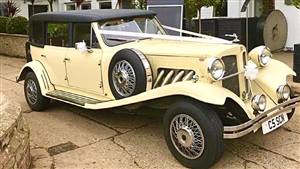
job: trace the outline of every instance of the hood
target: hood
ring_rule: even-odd
[[[126,44],[124,45],[129,48],[134,48],[139,50],[146,55],[171,56],[185,57],[189,57],[208,58],[206,57],[216,56],[216,57],[220,56],[224,53],[230,53],[229,51],[233,49],[240,49],[241,45],[239,44],[225,44],[215,43],[193,42],[188,41],[168,40],[152,39],[148,39],[146,40],[142,40]]]

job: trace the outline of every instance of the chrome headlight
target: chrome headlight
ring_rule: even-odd
[[[257,95],[253,96],[251,103],[253,109],[257,111],[264,111],[266,108],[266,103],[267,105],[266,100],[266,99],[265,95]]]
[[[265,66],[268,65],[271,60],[272,56],[272,54],[269,48],[268,48],[264,46],[262,46],[259,52],[258,59],[261,66]]]
[[[263,66],[263,67],[268,65],[270,62],[272,57],[272,53],[271,53],[270,49],[265,46],[259,46],[254,49],[248,54],[252,61],[254,62],[259,66]]]
[[[223,61],[221,59],[213,57],[208,60],[208,72],[213,80],[217,80],[221,79],[224,75],[225,71],[225,67]]]
[[[278,99],[283,100],[288,100],[290,98],[291,90],[289,86],[287,85],[282,85],[278,87],[276,92],[277,92]]]

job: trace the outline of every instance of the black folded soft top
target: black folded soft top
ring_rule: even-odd
[[[94,10],[77,10],[69,11],[49,12],[41,13],[33,15],[30,19],[30,21],[59,22],[88,22],[105,21],[119,19],[142,17],[153,17],[157,14],[155,12],[151,11],[132,9],[98,9]]]

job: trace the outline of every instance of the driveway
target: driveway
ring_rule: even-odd
[[[173,157],[169,151],[163,137],[162,120],[163,111],[159,110],[148,109],[144,108],[136,111],[130,112],[123,109],[113,109],[98,111],[92,111],[86,110],[69,105],[53,101],[49,109],[43,112],[39,112],[31,111],[26,103],[23,92],[23,82],[19,83],[15,83],[15,79],[21,67],[25,64],[25,60],[0,56],[0,91],[10,98],[16,101],[21,105],[24,116],[28,123],[31,129],[31,153],[33,157],[32,168],[43,169],[66,169],[119,168],[184,168]],[[300,169],[300,109],[298,109],[292,120],[274,132],[264,135],[260,131],[239,139],[225,141],[225,153],[221,159],[213,168],[218,169],[249,168],[258,169],[263,168],[272,169],[277,168],[296,169]],[[290,65],[292,62],[290,54],[285,54],[281,56],[277,54],[275,58],[287,61]]]

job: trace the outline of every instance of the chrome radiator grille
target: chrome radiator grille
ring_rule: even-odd
[[[225,65],[225,73],[224,77],[225,77],[232,74],[237,73],[238,71],[237,59],[235,55],[228,55],[230,56],[226,56],[222,57],[222,59]],[[238,96],[240,96],[240,87],[239,76],[234,76],[232,77],[231,77],[222,81],[222,86],[227,89],[231,91],[237,95]]]

